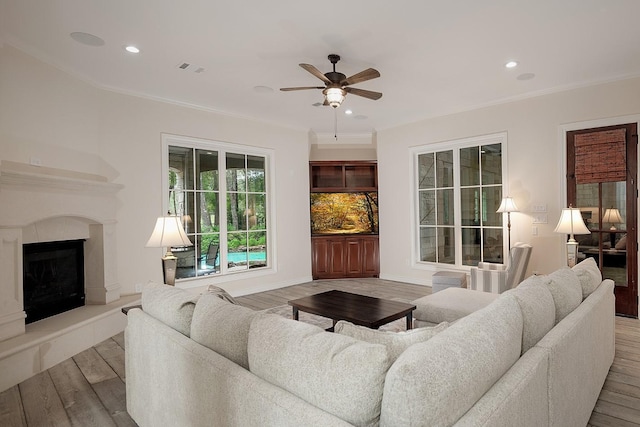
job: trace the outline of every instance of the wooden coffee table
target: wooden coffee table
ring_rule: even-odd
[[[338,320],[345,320],[355,324],[375,329],[400,318],[405,317],[407,330],[412,328],[412,313],[416,306],[411,304],[355,294],[336,290],[326,292],[294,300],[288,302],[293,308],[293,320],[299,320],[299,311],[303,311],[332,319],[334,327]]]

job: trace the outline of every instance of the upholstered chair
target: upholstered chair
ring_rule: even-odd
[[[516,243],[511,249],[509,255],[509,262],[507,265],[503,264],[480,262],[477,267],[471,268],[471,278],[470,289],[496,293],[501,293],[515,287],[524,280],[532,249],[531,245],[523,243]]]

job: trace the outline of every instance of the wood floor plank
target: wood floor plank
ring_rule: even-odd
[[[640,414],[640,400],[632,396],[605,389],[601,391],[599,398],[600,400],[612,403],[621,406],[632,409],[636,411]]]
[[[593,412],[591,417],[589,421],[589,425],[596,427],[638,427],[638,424],[607,415],[595,412]]]
[[[602,400],[598,400],[593,411],[599,413],[623,420],[629,422],[633,423],[640,424],[640,411],[622,406],[617,404]]]
[[[93,389],[73,360],[74,359],[68,359],[49,369],[50,375],[68,414],[73,426],[96,426],[107,427],[116,425],[103,405]]]
[[[118,427],[135,427],[136,423],[130,417],[126,410],[126,387],[124,382],[119,378],[114,378],[93,385],[92,387]]]
[[[92,347],[74,356],[73,359],[84,376],[89,383],[93,384],[117,377],[117,375],[109,365],[98,353],[95,348]]]
[[[612,379],[608,378],[605,382],[603,389],[622,394],[623,395],[634,397],[637,399],[640,399],[640,387],[619,382]]]
[[[96,351],[112,369],[118,376],[121,380],[125,381],[125,351],[114,339],[108,339],[98,344],[94,347]]]
[[[15,427],[26,427],[27,425],[19,389],[20,388],[16,385],[1,393],[0,394],[0,426]]]
[[[61,399],[47,370],[23,382],[19,386],[26,417],[27,425],[32,426],[62,426],[64,427],[72,425]]]
[[[125,348],[124,331],[112,337],[113,340],[117,342],[120,347],[124,350]]]

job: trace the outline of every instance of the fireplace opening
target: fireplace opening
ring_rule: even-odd
[[[85,298],[84,267],[84,240],[65,241],[25,244],[23,246],[23,277],[24,307],[26,314],[26,324],[34,322],[84,305]]]

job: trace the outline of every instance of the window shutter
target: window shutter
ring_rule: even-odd
[[[603,182],[626,181],[626,129],[621,129],[577,134],[574,141],[575,151],[575,168],[576,184],[582,184]]]

